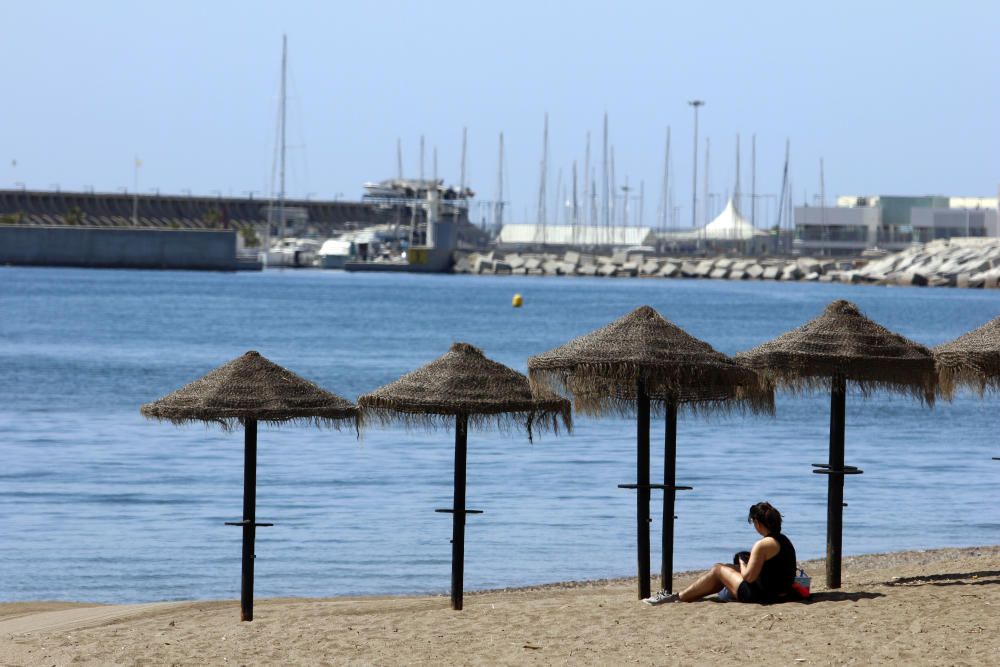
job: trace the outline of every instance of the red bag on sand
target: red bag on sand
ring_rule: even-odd
[[[811,579],[801,568],[793,581],[791,588],[791,596],[793,597],[797,595],[801,600],[807,600],[810,596]]]

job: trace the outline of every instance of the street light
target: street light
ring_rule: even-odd
[[[698,133],[698,109],[706,103],[702,100],[695,99],[687,103],[694,108],[694,135],[693,168],[692,205],[692,211],[691,215],[692,223],[692,229],[697,228],[696,211],[697,177]]]

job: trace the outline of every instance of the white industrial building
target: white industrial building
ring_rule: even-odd
[[[918,197],[875,195],[871,196],[839,196],[836,207],[795,207],[794,212],[795,236],[792,249],[799,254],[815,256],[853,256],[876,248],[888,251],[899,251],[913,244],[954,237],[998,237],[998,198],[923,196]]]

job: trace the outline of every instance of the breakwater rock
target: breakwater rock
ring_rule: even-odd
[[[874,259],[788,258],[740,258],[724,257],[708,258],[655,256],[648,253],[619,253],[604,255],[567,251],[563,254],[545,253],[502,253],[495,251],[483,253],[459,253],[453,270],[457,273],[505,275],[576,276],[662,278],[704,278],[709,279],[807,281],[924,286],[949,286],[971,288],[1000,288],[1000,239],[963,239],[935,241]]]
[[[662,278],[703,278],[737,280],[839,281],[842,274],[856,271],[857,265],[851,260],[800,258],[756,258],[752,259],[725,257],[705,258],[653,256],[647,253],[616,253],[610,256],[568,251],[562,254],[544,253],[501,253],[493,251],[484,253],[459,253],[453,270],[457,273],[506,275],[575,276]]]
[[[861,281],[879,284],[926,286],[948,286],[968,288],[1000,288],[1000,239],[988,238],[962,238],[937,240],[873,260],[857,271]]]

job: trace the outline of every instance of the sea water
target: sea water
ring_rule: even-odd
[[[1000,314],[1000,291],[756,282],[368,274],[300,270],[228,274],[0,267],[0,600],[61,599],[113,602],[239,597],[241,530],[223,525],[242,516],[243,433],[198,424],[179,427],[143,419],[138,408],[251,349],[350,400],[442,355],[453,341],[470,341],[492,358],[525,372],[527,359],[648,304],[685,330],[729,354],[755,346],[813,318],[833,299],[848,298],[883,325],[930,346],[949,340]],[[451,516],[433,511],[451,506],[454,432],[372,427],[362,433],[294,426],[259,428],[257,517],[276,526],[257,530],[256,593],[257,597],[446,592],[450,582]],[[576,418],[572,435],[541,434],[530,444],[524,434],[474,430],[469,435],[467,506],[486,512],[468,518],[465,572],[466,590],[635,575],[635,495],[616,486],[635,481],[635,420]],[[965,394],[931,409],[899,395],[847,394],[846,462],[865,471],[846,479],[843,546],[846,554],[1000,543],[1000,473],[997,398]],[[813,474],[810,464],[827,461],[830,396],[778,394],[776,417],[680,415],[677,433],[677,481],[695,490],[678,492],[674,569],[699,569],[748,547],[757,535],[745,521],[748,505],[766,498],[780,509],[802,560],[825,554],[826,476]],[[663,420],[653,419],[653,481],[662,474]],[[653,492],[653,572],[658,571],[661,494]],[[524,308],[511,308],[512,294],[523,294]]]

